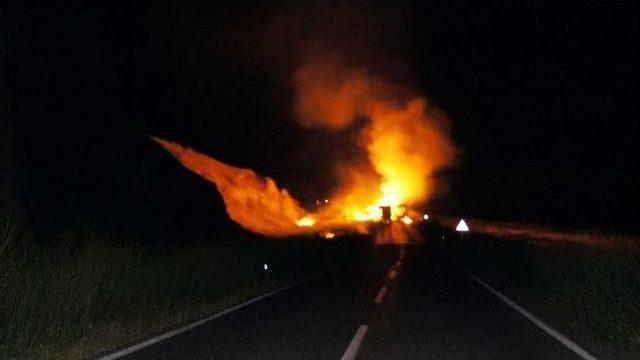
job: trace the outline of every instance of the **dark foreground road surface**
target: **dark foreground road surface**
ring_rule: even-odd
[[[417,245],[374,245],[362,258],[318,278],[267,298],[171,338],[127,355],[125,359],[339,359],[356,354],[359,359],[580,359],[576,355],[470,278],[427,243]]]

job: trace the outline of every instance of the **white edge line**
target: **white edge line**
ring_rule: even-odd
[[[567,337],[562,334],[544,322],[543,320],[539,319],[522,307],[483,281],[468,271],[456,261],[451,260],[457,265],[470,277],[489,291],[505,303],[510,306],[541,329],[578,355],[583,359],[588,360],[598,360],[596,358]]]
[[[187,331],[228,314],[246,306],[250,305],[263,299],[287,290],[294,287],[317,278],[333,271],[340,267],[340,265],[331,268],[322,272],[308,277],[291,284],[236,305],[222,311],[196,321],[184,326],[146,340],[113,353],[103,356],[97,358],[97,360],[113,360],[134,352],[157,343]]]
[[[354,336],[348,347],[341,358],[341,360],[352,360],[356,358],[357,354],[368,329],[368,325],[361,325]]]
[[[386,285],[382,287],[374,300],[374,303],[378,304],[382,303],[384,297],[388,289]]]

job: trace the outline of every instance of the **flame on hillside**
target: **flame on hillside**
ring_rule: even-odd
[[[222,196],[227,212],[232,220],[248,230],[268,236],[285,236],[300,233],[300,227],[296,224],[299,219],[306,219],[305,224],[314,221],[309,215],[287,191],[278,187],[274,180],[268,177],[262,177],[249,169],[234,167],[207,156],[187,147],[155,137],[151,137],[177,159],[181,162],[183,166],[211,182],[215,185]]]

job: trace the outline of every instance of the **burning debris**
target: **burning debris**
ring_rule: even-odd
[[[301,218],[296,221],[296,225],[300,227],[310,227],[314,225],[315,223],[315,221],[311,215],[308,215]]]
[[[333,232],[328,230],[326,230],[319,233],[320,236],[326,239],[332,239],[337,235]]]

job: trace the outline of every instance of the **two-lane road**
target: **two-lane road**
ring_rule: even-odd
[[[577,355],[470,278],[426,243],[422,245],[372,245],[366,256],[320,277],[269,297],[195,328],[127,355],[125,359],[337,359],[355,356],[360,359],[580,359]]]

